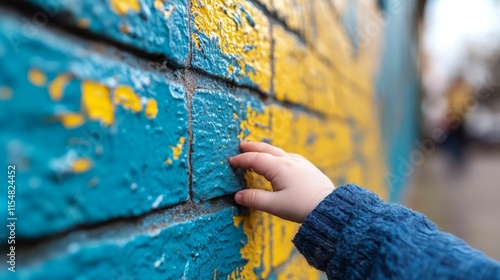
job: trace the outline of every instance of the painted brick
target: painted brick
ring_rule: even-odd
[[[374,92],[373,75],[378,68],[376,44],[369,44],[354,52],[350,42],[379,14],[373,2],[354,1],[260,0],[101,0],[93,2],[78,0],[28,0],[38,6],[40,11],[56,19],[48,27],[37,23],[44,15],[21,10],[31,5],[20,5],[12,15],[0,11],[0,125],[5,131],[0,136],[0,157],[18,163],[18,216],[23,218],[18,227],[19,238],[47,236],[20,248],[17,279],[101,279],[181,279],[320,279],[322,275],[309,267],[290,242],[299,226],[255,210],[237,211],[227,196],[244,187],[271,189],[270,183],[251,171],[231,170],[226,158],[238,153],[238,143],[243,140],[266,141],[292,152],[304,154],[337,184],[356,182],[386,197],[384,177],[385,168]],[[343,20],[351,19],[356,32],[352,33]],[[192,65],[187,65],[189,49],[192,49]],[[404,57],[396,63],[381,64],[383,68],[400,64]],[[79,40],[69,34],[75,32],[87,39]],[[191,197],[188,190],[188,174],[191,174]],[[172,67],[191,66],[174,72]],[[146,57],[143,52],[164,55]],[[1,269],[0,278],[10,277]],[[0,196],[0,204],[5,203],[6,196]],[[380,35],[369,39],[376,43]],[[69,232],[54,235],[63,229]]]
[[[14,276],[7,279],[145,279],[226,279],[236,268],[244,266],[248,261],[240,257],[240,251],[246,239],[241,227],[234,223],[233,216],[238,214],[236,208],[232,207],[210,214],[200,215],[194,219],[181,222],[167,222],[165,227],[157,228],[158,222],[151,221],[154,230],[148,230],[148,224],[140,224],[140,232],[119,232],[112,235],[105,235],[97,238],[90,235],[70,236],[60,242],[56,241],[50,246],[45,246],[37,256],[25,256],[23,263]],[[1,270],[0,275],[2,279],[12,274],[6,270]],[[62,250],[60,243],[65,243]]]
[[[17,213],[21,217],[17,231],[18,237],[35,237],[63,230],[79,224],[95,223],[117,217],[140,215],[153,209],[175,204],[186,200],[188,195],[187,174],[187,108],[184,90],[180,85],[166,80],[156,73],[132,68],[126,64],[88,51],[85,44],[62,39],[50,33],[41,31],[29,36],[21,31],[22,24],[2,13],[0,33],[0,45],[9,55],[0,55],[0,85],[11,90],[9,98],[0,100],[0,124],[5,130],[0,136],[1,158],[18,165],[18,182],[17,199],[22,202],[17,205]]]
[[[234,92],[224,88],[220,90],[199,90],[195,92],[192,101],[192,120],[193,142],[192,159],[193,195],[195,199],[204,200],[236,192],[241,189],[241,183],[228,163],[228,157],[239,154],[238,143],[249,135],[249,126],[254,127],[254,123],[247,123],[248,115],[252,115],[254,111],[259,112],[263,111],[263,105],[254,97],[249,97],[247,90],[238,90]]]
[[[277,14],[277,18],[281,21],[290,29],[299,33],[304,38],[311,38],[314,34],[315,30],[314,29],[313,20],[314,16],[313,9],[313,3],[317,1],[301,0],[273,0],[272,6],[273,10]],[[326,2],[325,0],[320,2]]]
[[[182,0],[130,0],[126,1],[120,0],[101,0],[95,1],[73,0],[28,0],[41,8],[33,16],[33,22],[29,22],[32,28],[38,26],[38,21],[42,22],[53,17],[62,21],[67,25],[82,29],[87,30],[120,43],[126,44],[148,53],[165,55],[166,59],[175,66],[186,66],[189,48],[187,2]]]
[[[322,62],[320,58],[305,45],[293,34],[288,33],[285,29],[279,26],[273,26],[273,36],[280,39],[275,41],[275,71],[280,74],[274,76],[274,86],[276,98],[280,101],[284,101],[301,105],[313,111],[330,116],[340,116],[341,112],[336,104],[336,83],[337,79],[335,71],[330,67]]]
[[[267,93],[270,89],[271,81],[271,38],[269,21],[262,11],[256,8],[249,0],[232,0],[228,1],[222,0],[209,1],[205,0],[191,0],[192,20],[191,24],[193,45],[192,50],[192,66],[213,75],[227,79],[241,85],[246,85],[258,88]]]

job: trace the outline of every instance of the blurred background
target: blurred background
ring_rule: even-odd
[[[472,246],[481,250],[491,257],[500,260],[500,98],[499,90],[500,76],[500,1],[490,0],[464,1],[446,0],[419,1],[418,30],[418,69],[421,82],[420,121],[420,136],[408,158],[400,157],[396,160],[396,171],[410,176],[398,199],[411,208],[424,213],[437,224],[442,230],[450,232],[462,238]]]

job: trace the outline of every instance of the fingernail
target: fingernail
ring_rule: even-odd
[[[242,194],[238,192],[238,193],[235,194],[234,198],[237,203],[241,204],[242,200]]]

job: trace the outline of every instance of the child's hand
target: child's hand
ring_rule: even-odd
[[[277,147],[264,143],[241,142],[240,147],[242,153],[229,159],[230,164],[236,167],[241,167],[247,169],[251,168],[257,173],[263,176],[272,183],[273,192],[257,189],[247,189],[240,191],[235,194],[235,201],[239,204],[270,213],[284,219],[300,223],[302,223],[308,214],[329,194],[333,191],[335,187],[328,177],[302,156],[295,154],[290,154]]]

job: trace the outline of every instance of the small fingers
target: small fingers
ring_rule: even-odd
[[[241,142],[240,144],[240,148],[242,152],[256,152],[267,153],[276,156],[288,156],[288,153],[287,153],[283,150],[282,149],[263,142]]]
[[[236,193],[234,198],[235,198],[236,203],[251,208],[270,213],[271,214],[276,215],[277,207],[275,199],[275,193],[263,190],[257,189],[246,189]]]
[[[247,152],[235,156],[230,158],[229,161],[232,166],[239,167],[246,169],[253,169],[257,174],[262,175],[268,180],[272,181],[277,174],[278,168],[276,168],[282,164],[281,158],[270,154],[265,153],[251,152]]]

